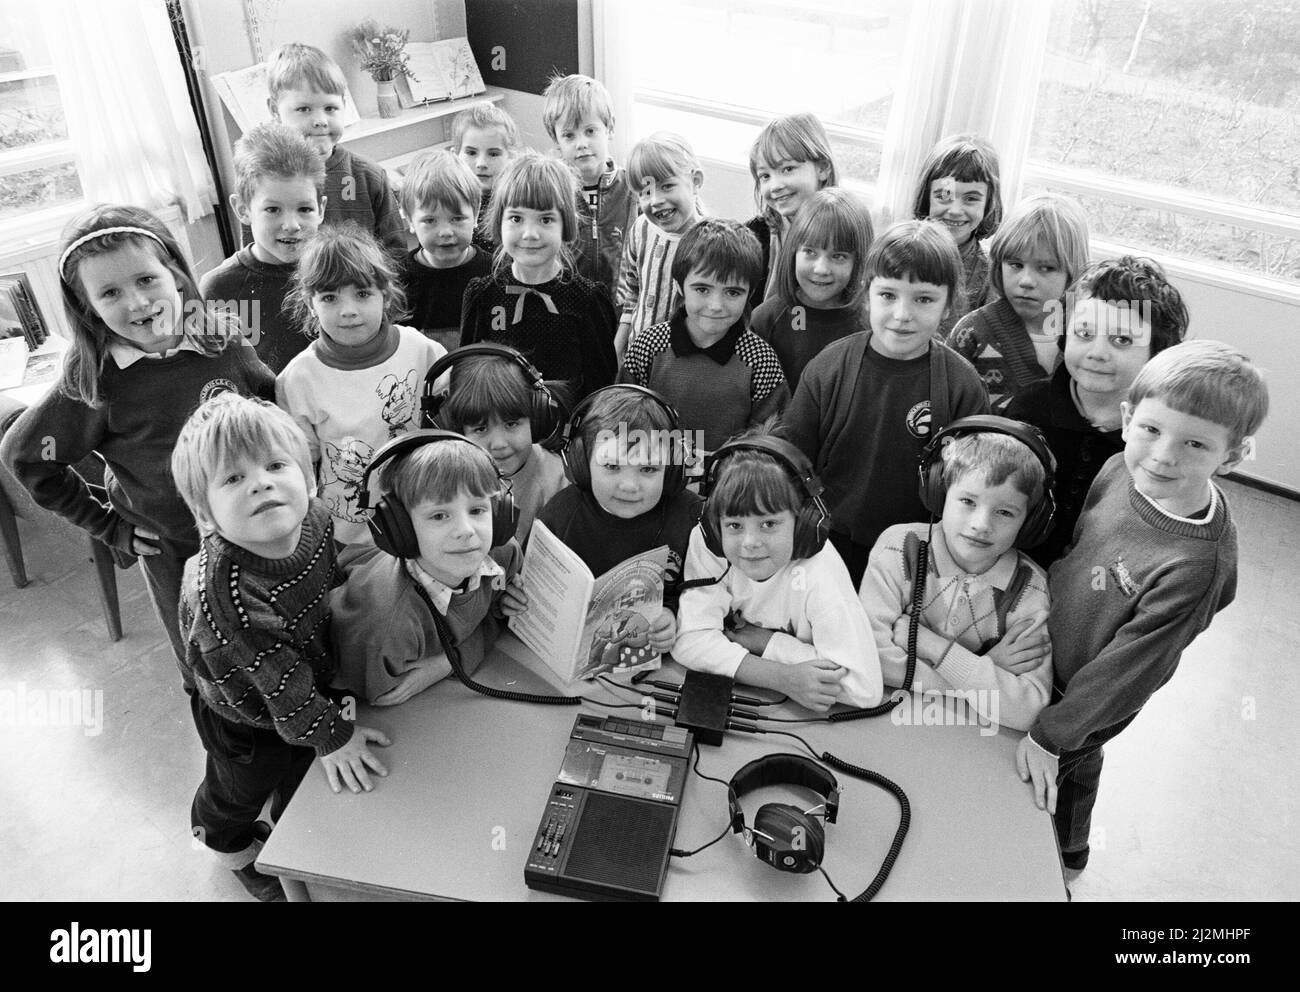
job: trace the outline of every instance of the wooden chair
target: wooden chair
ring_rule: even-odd
[[[17,498],[29,503],[30,499],[8,472],[0,467],[0,540],[15,587],[24,588],[28,581],[19,532],[17,528],[15,507],[6,493],[4,482],[10,482]],[[111,548],[88,535],[90,561],[95,566],[101,603],[109,636],[114,643],[122,638],[122,630],[114,560]],[[105,465],[99,454],[93,453],[74,467],[87,482],[96,498],[106,501],[107,495],[103,486]],[[25,408],[21,403],[0,394],[0,439]],[[47,518],[63,526],[70,526],[54,514],[49,514]]]

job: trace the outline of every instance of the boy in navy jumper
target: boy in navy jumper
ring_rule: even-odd
[[[1040,714],[1016,752],[1020,778],[1031,782],[1037,805],[1053,813],[1065,867],[1080,870],[1088,864],[1090,820],[1098,789],[1103,756],[1102,745],[1126,728],[1153,694],[1173,676],[1183,651],[1235,597],[1237,539],[1225,496],[1211,479],[1234,468],[1243,458],[1267,411],[1269,397],[1261,375],[1242,354],[1219,342],[1197,340],[1164,350],[1139,371],[1122,406],[1125,450],[1108,460],[1089,492],[1070,553],[1053,565],[1048,576],[1053,600],[1049,622],[1055,665],[1053,700]]]
[[[406,234],[385,171],[378,165],[345,149],[339,142],[342,135],[345,81],[341,68],[326,54],[314,46],[292,43],[281,46],[270,56],[267,77],[269,91],[268,104],[275,119],[302,133],[325,162],[327,202],[324,223],[337,225],[349,221],[372,233],[386,250],[396,256],[406,249]],[[244,230],[245,242],[250,235]]]
[[[288,414],[273,405],[223,392],[200,407],[183,426],[170,462],[176,485],[204,534],[199,553],[187,561],[181,594],[181,624],[187,647],[182,666],[194,720],[207,754],[205,776],[192,803],[191,820],[195,835],[225,863],[252,895],[267,902],[285,899],[277,879],[258,872],[253,864],[267,831],[258,818],[265,802],[272,798],[272,820],[283,810],[314,759],[319,757],[332,790],[370,791],[369,773],[388,774],[366,743],[389,744],[385,734],[349,723],[336,703],[323,692],[337,668],[329,642],[329,590],[336,578],[332,524],[328,510],[313,496],[315,487],[306,438]]]
[[[699,222],[682,238],[672,265],[672,277],[684,302],[669,320],[645,329],[630,346],[618,381],[652,388],[677,408],[684,429],[702,433],[705,452],[713,451],[734,436],[782,412],[791,397],[777,355],[770,346],[749,329],[745,309],[751,289],[762,279],[762,251],[755,236],[735,221],[708,219]]]
[[[301,135],[284,125],[269,123],[254,127],[236,143],[234,162],[237,186],[229,201],[241,221],[252,230],[252,244],[241,249],[204,277],[199,288],[204,299],[217,307],[239,313],[257,355],[277,376],[294,356],[311,342],[294,320],[286,318],[281,308],[301,250],[321,224],[325,207],[325,167],[322,159]]]
[[[450,351],[459,346],[463,296],[470,280],[490,273],[491,255],[471,242],[478,222],[479,183],[467,164],[449,151],[433,150],[413,162],[402,183],[401,206],[420,245],[404,255],[400,269],[410,313],[409,323]]]

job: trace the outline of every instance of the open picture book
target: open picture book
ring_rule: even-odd
[[[580,558],[539,520],[534,522],[520,574],[523,590],[528,599],[528,610],[509,619],[509,628],[566,683],[593,678],[604,672],[659,667],[660,656],[649,647],[649,628],[663,608],[664,577],[669,555],[666,545],[627,559],[597,578]]]

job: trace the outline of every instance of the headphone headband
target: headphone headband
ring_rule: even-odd
[[[461,441],[480,453],[491,465],[499,486],[505,489],[491,496],[492,514],[492,548],[506,544],[514,535],[517,519],[512,495],[490,455],[463,435],[438,429],[421,429],[406,433],[389,441],[376,452],[364,470],[360,481],[357,505],[360,510],[370,510],[370,476],[380,465],[426,444],[452,440]],[[378,548],[395,557],[407,559],[419,556],[418,536],[408,510],[394,493],[385,491],[379,497],[367,521],[368,528]]]
[[[711,492],[717,467],[722,461],[741,450],[755,450],[771,455],[784,465],[798,480],[809,500],[817,503],[827,516],[822,500],[824,486],[816,475],[811,462],[798,447],[782,438],[770,435],[760,435],[727,441],[710,455],[707,461],[703,486],[704,498]]]
[[[358,509],[369,510],[369,489],[370,475],[384,462],[392,460],[426,444],[447,440],[461,440],[478,451],[482,451],[485,458],[491,463],[499,481],[503,481],[490,456],[467,437],[454,432],[438,429],[420,429],[405,433],[387,442],[376,452],[364,470],[359,484],[358,501]]]
[[[811,557],[823,548],[828,537],[831,517],[822,497],[825,488],[815,473],[812,463],[798,447],[783,438],[770,435],[759,435],[737,439],[723,444],[707,458],[701,492],[706,502],[701,522],[708,551],[725,558],[717,518],[709,512],[708,501],[713,493],[720,465],[727,459],[744,450],[757,451],[771,456],[796,478],[804,493],[804,503],[796,513],[795,535],[793,553],[796,558]]]
[[[567,417],[567,412],[563,403],[547,386],[543,374],[520,352],[512,347],[492,342],[483,342],[459,347],[435,362],[425,375],[421,401],[422,424],[436,426],[436,418],[447,397],[435,395],[436,383],[442,375],[464,359],[476,357],[493,357],[514,363],[523,373],[533,396],[529,420],[539,421],[533,425],[534,440],[543,443],[553,438]]]
[[[687,460],[693,455],[687,438],[681,434],[680,418],[676,409],[663,396],[651,389],[635,384],[622,383],[599,388],[584,397],[575,407],[563,427],[559,447],[567,479],[587,492],[591,492],[591,479],[588,461],[591,455],[582,436],[582,426],[596,399],[602,395],[616,390],[650,398],[668,415],[670,426],[668,430],[679,435],[679,440],[670,456],[670,463],[666,468],[660,506],[685,489]]]
[[[836,821],[839,805],[840,789],[834,775],[819,764],[801,755],[787,752],[766,755],[750,761],[735,773],[728,784],[729,794],[738,801],[740,797],[765,786],[788,784],[805,787],[823,796],[826,801],[826,821],[832,823]]]
[[[991,433],[1012,437],[1030,449],[1044,469],[1043,491],[1040,500],[1029,508],[1015,544],[1016,548],[1027,548],[1040,544],[1050,531],[1056,507],[1053,491],[1057,466],[1055,457],[1041,432],[1033,425],[1004,417],[991,415],[973,415],[955,420],[936,433],[923,450],[918,466],[920,498],[926,509],[935,516],[942,515],[947,492],[943,477],[944,468],[942,456],[943,447],[949,441],[972,434]]]
[[[655,401],[668,415],[672,423],[672,428],[677,429],[681,422],[677,411],[663,396],[651,389],[637,384],[621,383],[598,388],[582,399],[573,409],[564,427],[562,438],[562,445],[567,446],[577,433],[585,416],[599,395],[617,390],[646,396]]]

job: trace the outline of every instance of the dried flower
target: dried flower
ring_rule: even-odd
[[[377,82],[390,81],[401,75],[415,79],[408,66],[409,57],[403,51],[409,38],[409,29],[399,30],[390,26],[381,27],[375,19],[368,18],[351,31],[350,36],[352,48],[362,69]]]

